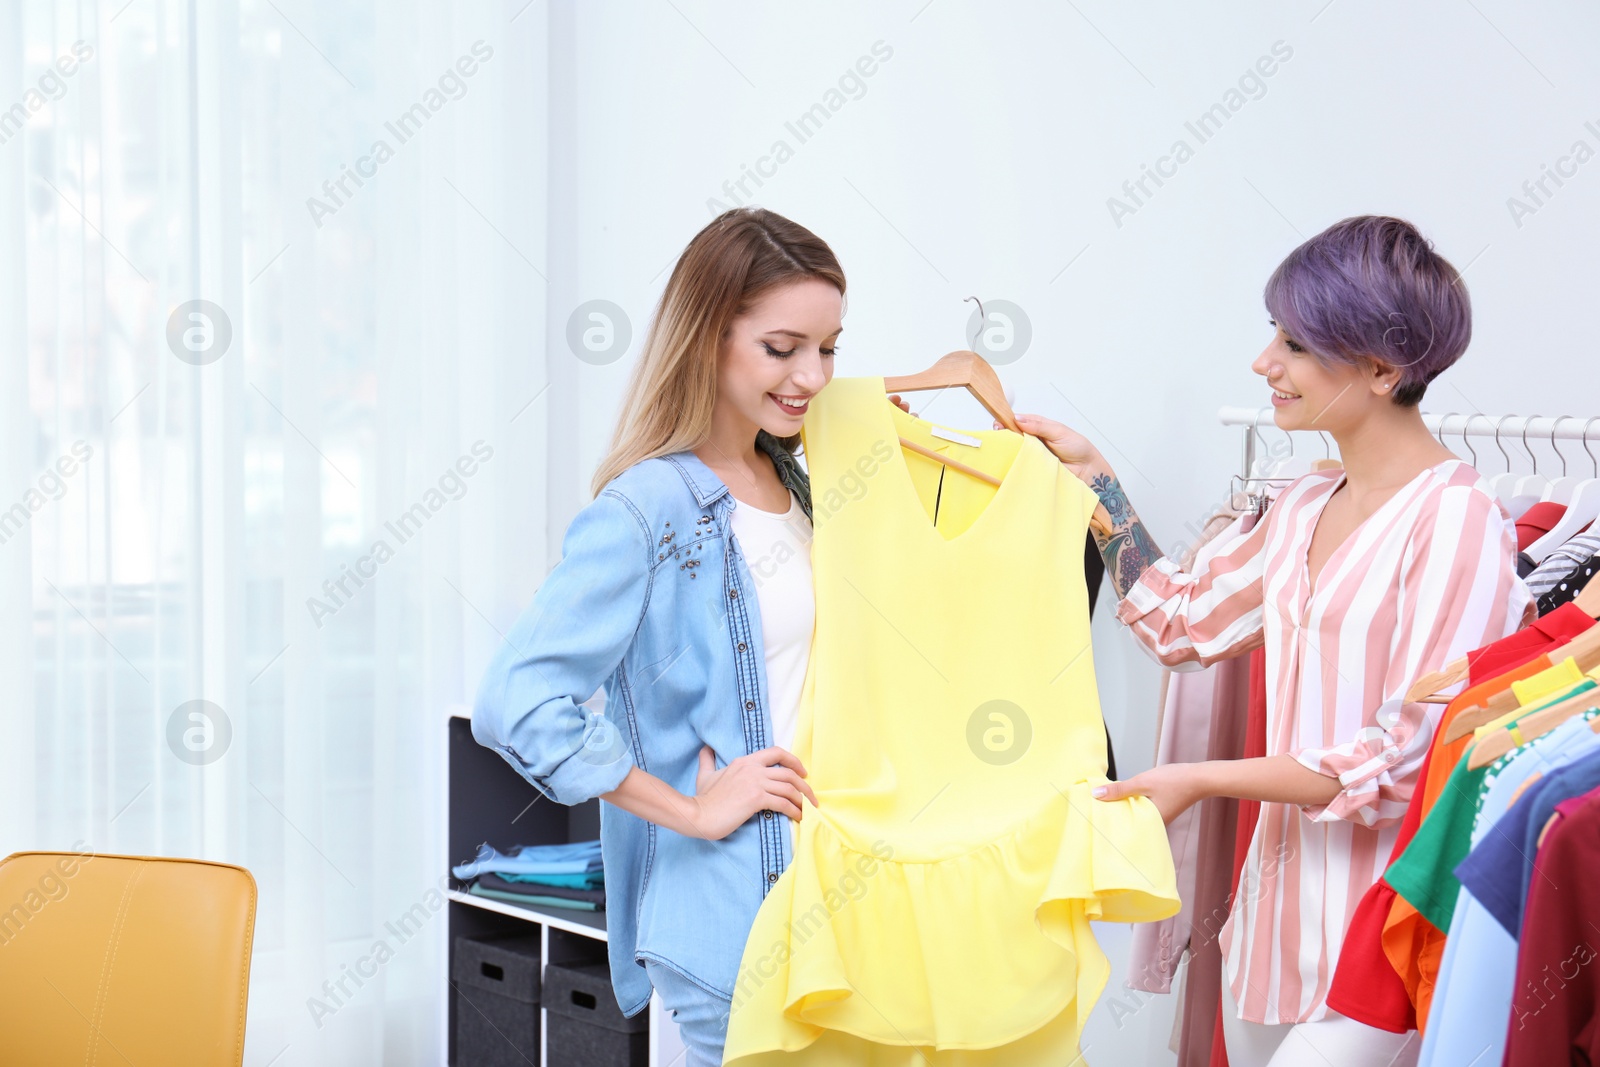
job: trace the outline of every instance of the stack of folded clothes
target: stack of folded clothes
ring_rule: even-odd
[[[557,907],[589,911],[605,910],[605,894],[600,841],[531,846],[518,845],[503,854],[487,843],[481,844],[473,860],[455,867],[452,872],[456,878],[472,882],[466,890],[471,894],[527,906]]]

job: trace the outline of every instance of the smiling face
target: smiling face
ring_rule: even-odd
[[[1398,369],[1366,359],[1360,364],[1326,363],[1289,336],[1279,324],[1274,321],[1275,335],[1252,365],[1252,370],[1268,379],[1275,423],[1281,430],[1323,430],[1334,434],[1369,417],[1375,405],[1388,405],[1390,393],[1401,377]]]
[[[731,322],[721,344],[718,363],[717,406],[738,419],[781,439],[798,433],[811,398],[832,379],[835,342],[842,330],[843,295],[830,282],[817,278],[808,278],[774,287],[756,301],[749,311]]]

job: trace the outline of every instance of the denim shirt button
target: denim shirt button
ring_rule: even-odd
[[[737,644],[738,651],[742,652],[746,651],[747,647],[746,643],[741,641]]]
[[[736,589],[729,589],[729,597],[732,599],[736,599],[738,594]]]
[[[757,704],[752,700],[747,700],[745,703],[745,708],[748,710],[753,710]]]
[[[764,819],[771,819],[774,813],[770,810],[764,810],[762,814]]]
[[[776,872],[772,872],[768,874],[767,879],[769,883],[775,883],[779,876]]]

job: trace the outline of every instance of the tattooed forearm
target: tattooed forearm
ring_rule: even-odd
[[[1096,529],[1094,535],[1109,575],[1119,598],[1126,596],[1139,577],[1162,553],[1136,515],[1118,479],[1108,474],[1094,475],[1090,484],[1110,515],[1112,528],[1109,536]]]

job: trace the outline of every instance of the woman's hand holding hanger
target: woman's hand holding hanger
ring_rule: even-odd
[[[1074,475],[1096,493],[1109,516],[1109,532],[1096,523],[1091,528],[1114,588],[1119,598],[1125,597],[1138,578],[1162,553],[1134,511],[1119,481],[1102,454],[1087,438],[1061,423],[1038,415],[1018,413],[1015,418],[1023,431],[1039,438]],[[903,410],[915,415],[899,394],[890,394],[889,399]],[[993,425],[996,430],[1002,428],[997,420]]]
[[[1114,480],[1115,476],[1110,467],[1096,447],[1080,434],[1061,423],[1037,415],[1017,414],[1017,421],[1024,431],[1039,438],[1079,479],[1092,486],[1097,475],[1109,480]],[[915,416],[908,403],[898,394],[890,394],[888,398],[904,411]],[[1001,423],[994,421],[993,429],[1002,429]]]
[[[1017,414],[1016,418],[1022,430],[1039,438],[1074,475],[1096,493],[1109,516],[1110,528],[1107,532],[1098,523],[1091,528],[1110,579],[1119,599],[1125,597],[1146,569],[1163,555],[1132,507],[1119,480],[1099,450],[1084,436],[1059,422],[1033,414]]]
[[[1018,413],[1016,417],[1019,426],[1027,433],[1039,438],[1064,465],[1085,484],[1095,487],[1097,478],[1110,482],[1115,480],[1115,475],[1101,453],[1087,438],[1062,423],[1037,415]],[[998,430],[1001,426],[997,421],[994,425]]]

